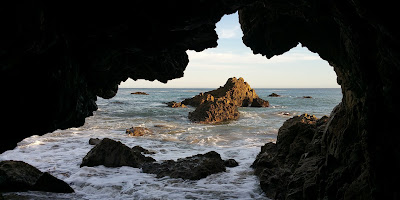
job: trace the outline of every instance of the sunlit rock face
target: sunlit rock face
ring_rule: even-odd
[[[395,199],[400,197],[398,185],[400,162],[400,136],[397,132],[396,124],[399,120],[399,107],[397,101],[399,94],[400,35],[395,23],[391,23],[391,19],[395,18],[395,7],[390,4],[372,3],[360,1],[272,1],[264,0],[240,10],[239,15],[241,26],[244,33],[243,42],[255,52],[269,57],[280,55],[300,43],[311,51],[316,52],[333,66],[338,77],[337,81],[342,87],[343,98],[342,102],[332,113],[326,129],[322,135],[321,153],[314,156],[323,156],[326,160],[315,169],[313,179],[317,184],[313,194],[315,198],[340,199]],[[304,197],[309,192],[304,190],[306,183],[297,186],[300,194],[297,198]],[[291,194],[284,194],[283,197],[290,198]]]
[[[3,136],[0,143],[0,152],[14,148],[17,142],[28,136],[83,125],[86,117],[90,116],[97,109],[96,96],[111,98],[117,93],[119,83],[130,78],[135,79],[158,80],[162,82],[181,77],[189,61],[185,50],[201,51],[207,48],[216,47],[218,37],[215,31],[215,25],[224,14],[230,14],[252,1],[246,0],[199,0],[183,1],[179,0],[165,1],[130,1],[116,2],[34,1],[26,0],[0,5],[0,80],[2,115],[1,124]]]
[[[323,133],[320,154],[325,160],[312,171],[307,171],[307,177],[314,174],[316,198],[335,199],[396,199],[400,197],[397,181],[400,177],[400,135],[396,126],[399,119],[400,108],[398,103],[400,80],[400,35],[396,19],[397,7],[392,2],[360,1],[263,0],[257,1],[250,0],[132,1],[128,3],[109,2],[37,1],[27,0],[0,4],[0,82],[2,110],[0,152],[13,148],[17,142],[28,136],[76,126],[81,126],[97,107],[95,103],[96,97],[111,98],[116,94],[118,84],[128,78],[165,81],[182,76],[188,61],[186,49],[200,51],[217,45],[217,36],[214,30],[215,25],[224,14],[232,13],[239,9],[240,22],[244,33],[243,42],[256,53],[260,53],[269,58],[283,53],[296,46],[299,42],[331,64],[338,75],[338,83],[342,86],[343,101],[333,112]]]

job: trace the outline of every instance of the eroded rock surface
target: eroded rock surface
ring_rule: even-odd
[[[128,134],[130,136],[141,136],[148,135],[153,133],[152,130],[144,127],[132,127],[128,129],[126,129],[126,134]]]
[[[66,183],[62,180],[58,179],[46,172],[42,172],[36,168],[24,162],[20,161],[13,161],[0,161],[0,192],[5,192],[26,191],[30,190],[37,191],[53,192],[60,193],[71,193],[75,191]]]

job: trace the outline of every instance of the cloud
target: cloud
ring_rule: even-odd
[[[231,66],[229,67],[240,66],[265,65],[271,64],[292,63],[297,63],[306,61],[310,61],[321,60],[321,58],[316,54],[304,53],[292,52],[294,53],[288,52],[282,55],[272,57],[270,60],[265,57],[260,55],[255,55],[251,53],[242,53],[242,54],[226,52],[214,52],[204,51],[202,52],[186,51],[189,56],[190,64],[198,66]]]
[[[220,39],[229,39],[242,37],[242,32],[239,25],[238,25],[231,28],[221,28],[216,30],[218,35]]]

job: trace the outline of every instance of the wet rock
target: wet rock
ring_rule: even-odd
[[[100,143],[101,141],[101,139],[97,138],[90,138],[89,140],[89,144],[92,145],[96,145]]]
[[[251,107],[269,107],[269,102],[260,98],[255,98],[251,104]]]
[[[276,143],[268,143],[263,146],[252,166],[255,170],[255,174],[259,177],[261,186],[268,197],[275,199],[315,199],[318,195],[316,190],[313,190],[318,183],[315,179],[315,174],[321,164],[325,160],[320,148],[322,135],[328,120],[328,116],[318,119],[312,115],[304,114],[287,120],[279,130]]]
[[[239,165],[236,160],[232,159],[227,159],[229,160],[224,160],[224,165],[227,167],[235,167]]]
[[[301,98],[312,98],[312,96],[304,96]]]
[[[231,120],[235,120],[239,118],[239,114],[237,106],[236,106],[228,100],[224,99],[221,99],[217,101],[208,101],[199,105],[194,112],[190,112],[188,117],[191,121],[201,123],[218,123],[227,121]]]
[[[150,129],[143,127],[132,127],[128,129],[126,129],[126,134],[128,134],[130,136],[141,136],[148,135],[153,133]]]
[[[151,151],[148,150],[140,146],[136,146],[132,147],[132,149],[133,151],[145,154],[155,154],[155,152]]]
[[[20,161],[8,161],[0,161],[0,192],[23,191],[27,191],[29,190],[62,193],[71,193],[75,191],[66,183],[62,180],[58,179],[46,172],[42,172],[36,168],[24,162]]]
[[[180,107],[185,108],[188,107],[182,103],[174,102],[176,101],[170,101],[172,102],[168,102],[167,105],[169,107],[176,108]]]
[[[279,97],[282,96],[275,93],[271,93],[271,94],[267,96],[272,97]]]
[[[91,167],[101,165],[108,167],[119,167],[123,166],[140,167],[145,163],[153,162],[155,161],[153,158],[144,156],[140,151],[139,153],[136,149],[132,149],[118,141],[113,140],[108,138],[104,138],[101,142],[91,149],[83,159],[80,167],[86,166]]]
[[[150,95],[148,93],[142,92],[133,92],[130,94],[141,95]]]
[[[147,173],[156,174],[158,178],[168,176],[172,178],[179,178],[193,180],[198,180],[206,177],[209,175],[221,172],[225,172],[226,168],[224,162],[221,158],[219,154],[214,151],[212,151],[205,154],[200,154],[185,158],[178,159],[177,161],[170,160],[164,161],[160,163],[151,163],[145,164],[142,168],[143,172]]]

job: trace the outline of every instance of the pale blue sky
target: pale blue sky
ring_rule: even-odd
[[[172,80],[165,84],[157,81],[152,82],[143,80],[134,81],[130,79],[120,84],[120,88],[216,88],[223,85],[229,77],[242,77],[249,83],[252,88],[338,88],[339,86],[336,81],[336,75],[333,69],[327,62],[323,60],[316,54],[311,52],[306,48],[301,47],[301,44],[287,52],[281,55],[272,57],[270,60],[260,55],[254,55],[251,50],[243,44],[241,39],[243,35],[239,25],[237,13],[229,15],[225,15],[217,25],[216,30],[219,36],[218,47],[207,49],[201,52],[187,51],[189,58],[189,63],[184,73],[184,77]]]

